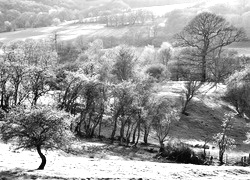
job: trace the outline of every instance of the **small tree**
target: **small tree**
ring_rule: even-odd
[[[206,151],[207,145],[211,140],[212,142],[212,138],[208,136],[210,135],[207,134],[203,136],[202,135],[203,142],[204,140],[203,151],[203,156],[205,160],[206,158]]]
[[[213,137],[215,141],[219,148],[219,158],[220,164],[224,164],[223,159],[224,154],[226,150],[227,149],[233,147],[235,143],[235,140],[233,138],[229,137],[229,133],[230,133],[233,127],[233,114],[225,114],[224,117],[222,127],[222,132],[221,132],[217,134]]]
[[[50,107],[33,107],[32,109],[16,108],[9,112],[4,123],[1,128],[2,139],[6,142],[10,141],[19,149],[36,149],[42,161],[38,169],[43,170],[46,164],[46,159],[45,155],[41,151],[41,149],[60,149],[64,147],[68,142],[70,136],[69,125],[69,115],[64,112],[55,110]]]
[[[183,103],[182,114],[183,114],[187,115],[187,111],[186,113],[188,103],[190,102],[193,97],[197,94],[197,92],[201,86],[202,84],[201,82],[195,81],[189,80],[191,81],[189,81],[185,84],[184,97]]]
[[[136,58],[132,49],[126,46],[118,46],[117,49],[118,49],[118,53],[114,64],[113,67],[112,72],[111,72],[118,81],[119,82],[123,81],[127,81],[131,79],[134,75],[134,66]]]
[[[172,44],[170,44],[167,42],[163,42],[159,50],[158,51],[159,56],[158,54],[158,56],[159,62],[166,66],[168,65],[169,60],[170,60],[173,53],[173,49],[171,45]]]
[[[152,117],[152,126],[156,133],[156,137],[159,142],[160,146],[160,150],[164,148],[164,142],[166,141],[166,137],[168,136],[171,126],[174,123],[172,122],[178,121],[180,117],[179,116],[178,110],[174,107],[172,107],[172,103],[165,99],[160,99],[162,100],[157,100],[155,101],[153,106],[152,107],[153,109],[151,117]]]

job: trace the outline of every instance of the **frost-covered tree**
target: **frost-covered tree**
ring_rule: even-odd
[[[172,102],[164,98],[160,98],[162,99],[156,99],[152,104],[150,117],[152,118],[152,126],[155,131],[156,135],[156,139],[159,141],[160,147],[162,150],[164,147],[164,142],[165,142],[171,128],[171,126],[172,124],[180,119],[179,112],[179,110],[175,107],[173,107]]]
[[[126,46],[119,46],[117,47],[118,51],[113,67],[111,72],[118,81],[127,81],[131,79],[134,75],[134,65],[136,58],[132,49]]]
[[[18,149],[26,149],[30,150],[32,149],[36,149],[42,161],[38,169],[43,170],[46,164],[46,158],[41,149],[63,149],[69,142],[71,135],[69,130],[71,118],[69,114],[65,113],[66,112],[56,110],[50,107],[34,107],[31,109],[25,109],[20,107],[12,109],[7,115],[4,122],[1,127],[1,131],[2,139],[6,142],[10,142]]]
[[[168,65],[168,63],[172,57],[173,53],[173,49],[174,50],[172,46],[172,45],[167,42],[163,42],[159,50],[158,51],[158,56],[159,62],[166,66]]]
[[[235,141],[234,139],[230,137],[230,133],[233,127],[233,121],[234,119],[233,114],[225,114],[224,117],[222,125],[222,132],[218,133],[213,137],[215,141],[215,142],[218,146],[219,150],[219,160],[221,164],[224,164],[223,159],[224,154],[226,150],[226,149],[234,147],[235,143]]]
[[[9,65],[8,66],[8,73],[10,78],[10,82],[13,93],[14,105],[19,104],[23,98],[24,93],[31,100],[31,104],[35,106],[40,96],[46,94],[50,89],[50,82],[54,75],[54,69],[57,62],[57,53],[52,49],[53,45],[50,41],[46,40],[36,40],[28,39],[24,41],[17,41],[9,43],[3,46],[5,64]]]

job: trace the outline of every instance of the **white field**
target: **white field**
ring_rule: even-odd
[[[120,157],[110,156],[104,159],[100,158],[92,158],[70,155],[60,152],[53,152],[49,151],[46,153],[47,163],[45,170],[40,171],[34,170],[40,164],[40,160],[36,152],[25,151],[13,152],[9,150],[9,146],[5,144],[0,144],[0,177],[4,180],[13,180],[40,179],[81,179],[85,178],[96,179],[107,178],[118,179],[133,179],[131,178],[140,179],[170,179],[195,180],[201,179],[205,180],[210,179],[217,180],[228,179],[226,180],[249,179],[250,173],[250,168],[245,167],[227,166],[205,166],[186,164],[163,163],[129,160],[124,160]]]

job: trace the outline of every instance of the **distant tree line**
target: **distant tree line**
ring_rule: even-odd
[[[100,11],[97,16],[95,16],[92,14],[86,18],[80,19],[80,22],[89,23],[101,23],[106,24],[107,27],[114,27],[132,25],[142,25],[146,23],[150,23],[154,22],[155,18],[152,12],[144,10],[129,10],[123,11],[125,10],[119,11],[115,10],[117,11]]]
[[[42,11],[38,13],[30,11],[24,12],[23,13],[18,11],[19,10],[11,9],[12,10],[7,10],[1,11],[0,16],[0,30],[1,32],[10,31],[14,31],[21,28],[30,28],[45,27],[53,25],[57,25],[64,21],[69,20],[76,19],[76,14],[74,11],[63,9],[65,10],[59,10],[51,11],[50,13],[45,11],[46,12]]]

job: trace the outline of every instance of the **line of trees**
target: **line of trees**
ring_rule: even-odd
[[[102,41],[97,40],[89,44],[88,49],[80,54],[74,65],[67,64],[57,67],[57,54],[53,42],[47,41],[26,40],[12,43],[3,46],[4,55],[1,61],[1,86],[0,107],[7,113],[14,107],[22,105],[29,107],[35,107],[41,103],[43,98],[53,92],[54,100],[57,107],[75,116],[75,120],[71,125],[71,129],[79,136],[90,138],[96,136],[101,136],[102,126],[108,124],[113,127],[109,137],[114,141],[118,133],[122,144],[132,142],[137,144],[142,132],[144,132],[144,142],[148,142],[147,138],[152,127],[152,120],[149,115],[160,121],[166,117],[163,115],[159,116],[151,109],[163,105],[158,103],[159,99],[153,107],[149,99],[153,96],[153,83],[160,80],[156,77],[145,71],[139,71],[136,69],[138,62],[133,50],[129,47],[125,46],[119,46],[110,50],[103,50]],[[161,103],[172,104],[172,102],[166,100]],[[160,140],[163,141],[165,137]]]
[[[122,10],[118,12],[117,13],[117,10],[113,11],[103,11],[99,12],[97,16],[93,16],[91,13],[91,16],[87,18],[81,19],[80,18],[80,22],[89,23],[101,23],[106,24],[107,27],[115,27],[131,25],[142,25],[146,23],[150,23],[154,22],[155,18],[152,12],[144,10]]]

